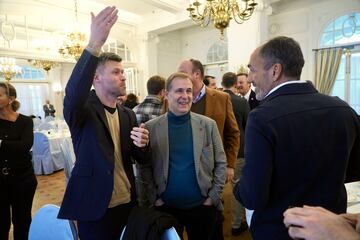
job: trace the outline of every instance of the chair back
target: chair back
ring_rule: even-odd
[[[165,231],[161,237],[161,240],[181,240],[181,239],[177,233],[175,228],[173,227],[170,228],[166,230]],[[120,240],[123,240],[126,228],[126,226],[125,226],[122,231],[120,238]]]
[[[62,153],[65,161],[64,168],[66,180],[67,183],[71,175],[71,172],[72,170],[76,159],[75,158],[74,151],[70,142],[65,139],[64,140],[60,145],[61,151]]]
[[[47,137],[44,133],[38,132],[34,132],[34,141],[32,151],[32,159],[34,170],[36,175],[40,175],[44,173],[47,174],[54,172],[53,168],[52,159],[50,150],[49,141]]]
[[[181,240],[174,227],[170,227],[172,228],[167,229],[164,233],[161,238],[161,240]]]
[[[51,204],[46,204],[37,211],[34,216],[31,223],[29,233],[29,240],[77,240],[78,238],[76,228],[74,222],[70,220],[58,219],[57,216],[59,211],[59,207],[55,205]]]

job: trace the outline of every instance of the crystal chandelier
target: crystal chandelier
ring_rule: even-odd
[[[198,25],[205,27],[212,21],[215,27],[220,30],[222,40],[224,37],[224,29],[228,27],[231,19],[233,19],[240,24],[249,19],[253,13],[257,4],[254,0],[241,0],[242,3],[240,4],[235,0],[206,0],[203,7],[199,0],[195,0],[192,4],[191,2],[189,6],[186,10],[189,11],[189,17]]]
[[[67,58],[72,57],[73,57],[77,62],[80,57],[85,47],[86,43],[86,34],[79,31],[80,30],[76,30],[66,35],[68,36],[67,37],[64,42],[63,44],[64,45],[59,48],[59,52],[62,56]],[[76,0],[74,1],[75,5],[75,11],[76,23],[78,23],[78,17],[77,2]]]
[[[9,81],[15,76],[22,73],[22,71],[21,67],[17,66],[16,63],[15,58],[3,57],[1,57],[0,60],[0,75],[4,77],[5,79],[5,80]]]
[[[38,68],[42,68],[44,70],[48,73],[48,71],[52,68],[59,65],[58,64],[58,63],[53,61],[45,60],[39,60],[29,59],[28,62],[32,64],[34,66]]]

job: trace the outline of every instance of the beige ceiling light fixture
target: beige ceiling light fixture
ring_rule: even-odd
[[[86,34],[82,32],[79,30],[74,30],[68,34],[63,44],[59,49],[59,52],[63,57],[68,58],[74,58],[77,62],[80,57],[85,47],[86,43]],[[78,15],[77,2],[78,1],[74,0],[75,8],[75,14],[76,22],[78,25]]]
[[[215,27],[220,30],[221,35],[221,39],[224,39],[224,29],[228,27],[231,19],[234,19],[237,23],[241,24],[247,20],[249,20],[255,9],[258,4],[253,0],[239,0],[241,1],[233,0],[205,0],[205,3],[201,4],[199,0],[194,0],[189,6],[186,10],[189,11],[189,17],[193,20],[195,24],[205,27],[212,21]]]

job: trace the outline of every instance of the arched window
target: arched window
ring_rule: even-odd
[[[211,46],[208,51],[207,56],[207,62],[204,66],[205,75],[209,75],[215,77],[217,83],[217,87],[221,87],[221,80],[224,73],[228,71],[228,45],[226,41],[218,41],[211,45]]]
[[[332,95],[337,96],[349,103],[357,112],[360,116],[360,13],[352,13],[340,17],[329,23],[325,28],[320,39],[320,47],[326,47],[343,46],[345,50],[343,55],[341,61],[336,79],[332,92]]]
[[[123,43],[117,40],[108,43],[104,45],[103,50],[109,52],[115,53],[117,54],[122,58],[124,66],[125,73],[127,81],[127,93],[133,93],[137,95],[139,95],[139,91],[137,83],[138,83],[137,78],[138,80],[138,72],[136,67],[136,63],[134,63],[134,58],[132,53],[126,44]]]
[[[217,41],[219,42],[215,42],[209,49],[207,55],[207,63],[215,63],[219,62],[228,61],[228,46],[227,42],[223,41]]]

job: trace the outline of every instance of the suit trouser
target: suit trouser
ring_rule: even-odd
[[[215,221],[217,209],[213,206],[209,206],[201,205],[197,207],[190,209],[181,209],[168,206],[164,204],[164,205],[155,208],[156,210],[167,213],[171,215],[178,221],[178,225],[175,227],[177,232],[179,236],[183,239],[183,232],[185,227],[187,234],[189,240],[200,240],[198,239],[204,240],[211,239],[213,230],[215,226]]]
[[[238,200],[237,201],[233,193],[231,193],[231,222],[232,228],[238,228],[241,226],[242,220],[242,213],[243,207]],[[244,158],[238,158],[236,161],[236,163],[234,171],[234,177],[232,181],[231,180],[232,187],[232,189],[239,180],[240,180],[242,169],[244,165]]]
[[[81,240],[119,240],[121,235],[122,230],[127,223],[128,217],[132,208],[133,208],[134,204],[130,202],[131,203],[122,204],[112,208],[108,208],[104,215],[101,219],[93,221],[78,221],[78,230],[79,236]]]
[[[0,189],[1,193],[0,202],[0,240],[8,240],[11,223],[13,223],[13,228],[14,240],[28,240],[28,234],[31,222],[31,212],[33,200],[37,185],[37,180],[31,168],[27,173],[19,175],[7,175],[5,176],[0,173]]]

